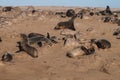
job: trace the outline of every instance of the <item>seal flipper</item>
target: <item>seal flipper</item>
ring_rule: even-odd
[[[24,51],[23,46],[22,48],[21,42],[17,42],[18,46],[16,46],[20,49],[14,53],[20,53],[18,52]]]

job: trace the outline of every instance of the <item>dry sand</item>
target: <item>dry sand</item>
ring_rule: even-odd
[[[96,54],[91,55],[87,56],[83,56],[79,58],[70,58],[66,57],[66,53],[68,49],[67,49],[63,46],[63,42],[60,42],[51,46],[45,46],[41,48],[38,49],[39,53],[39,57],[37,58],[33,58],[26,54],[25,52],[16,53],[14,52],[18,50],[16,42],[20,40],[19,34],[22,33],[28,34],[32,32],[38,33],[46,35],[47,31],[48,32],[52,35],[60,36],[59,35],[60,31],[58,30],[59,31],[54,30],[54,28],[57,24],[59,22],[68,20],[68,18],[60,18],[59,16],[47,15],[40,15],[39,17],[33,16],[35,17],[28,16],[30,17],[14,19],[14,23],[8,26],[1,27],[0,30],[0,35],[3,41],[0,44],[0,55],[2,55],[6,50],[14,55],[14,58],[12,62],[4,63],[0,62],[0,80],[120,80],[120,40],[115,38],[112,34],[113,34],[114,29],[120,27],[115,24],[107,23],[103,23],[100,19],[99,17],[95,16],[91,17],[88,19],[82,19],[82,20],[78,18],[75,20],[75,28],[79,31],[85,33],[83,37],[80,38],[88,38],[86,39],[95,38],[99,39],[103,38],[108,40],[111,42],[112,46],[110,49],[106,50],[96,50]],[[65,8],[59,7],[58,8],[54,8],[53,11],[57,9],[62,10]],[[89,28],[93,28],[93,31],[87,32],[89,31],[85,31]],[[50,6],[45,9],[52,10]]]

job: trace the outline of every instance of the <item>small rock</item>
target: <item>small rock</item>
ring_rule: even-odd
[[[5,62],[9,62],[12,61],[13,57],[10,53],[6,53],[2,55],[2,57],[1,61]]]

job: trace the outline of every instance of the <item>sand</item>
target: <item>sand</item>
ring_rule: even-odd
[[[59,16],[42,14],[38,16],[30,16],[24,17],[24,16],[13,19],[11,24],[0,27],[0,36],[3,40],[0,44],[0,56],[7,51],[8,52],[13,54],[14,59],[10,62],[5,63],[1,62],[0,63],[0,80],[120,80],[120,43],[119,45],[120,40],[115,38],[113,35],[114,29],[116,29],[120,27],[116,24],[108,23],[103,23],[103,21],[101,21],[100,17],[97,16],[89,17],[89,19],[82,19],[76,18],[75,21],[75,28],[79,31],[84,33],[82,37],[81,35],[81,39],[89,39],[93,38],[102,39],[106,39],[110,41],[112,46],[110,49],[106,50],[96,50],[96,54],[86,56],[82,56],[78,58],[68,58],[65,53],[69,50],[63,46],[63,41],[58,42],[58,43],[51,46],[46,46],[39,48],[38,49],[39,53],[39,57],[37,58],[33,58],[24,52],[16,53],[14,53],[18,50],[16,42],[20,41],[20,37],[19,34],[22,33],[28,34],[32,32],[38,33],[46,35],[47,31],[48,32],[52,35],[59,36],[61,30],[54,30],[54,28],[57,24],[58,22],[67,20],[70,18],[62,18]],[[54,11],[59,10],[63,11],[69,8],[61,7],[48,7],[44,8],[42,7],[38,7],[41,9],[49,10]],[[93,30],[91,31],[85,31],[89,28],[93,28]]]

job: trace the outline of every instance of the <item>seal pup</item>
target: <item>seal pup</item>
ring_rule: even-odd
[[[75,31],[76,30],[74,26],[74,21],[77,16],[76,14],[75,16],[73,16],[70,20],[63,22],[59,22],[57,25],[54,29],[56,30],[65,29],[69,29]]]
[[[37,49],[29,45],[28,44],[28,40],[26,35],[25,34],[21,34],[22,40],[23,41],[19,42],[18,43],[19,47],[18,45],[19,49],[17,52],[24,51],[31,56],[31,57],[36,58],[38,57],[38,53]]]
[[[45,36],[45,35],[37,33],[29,33],[28,36],[28,42],[30,45],[33,44],[38,43],[42,43],[39,39],[46,37]],[[40,45],[39,46],[40,48]],[[41,46],[42,46],[42,45],[41,44]]]
[[[2,55],[2,57],[1,61],[6,62],[8,62],[12,61],[13,57],[12,54],[8,53],[6,53]]]
[[[91,40],[92,44],[96,44],[99,50],[100,49],[106,49],[111,48],[111,44],[110,41],[106,40],[107,39],[103,39],[95,40],[97,39],[93,39]]]
[[[113,14],[109,6],[106,6],[106,9],[102,11],[98,12],[102,14],[100,15],[112,15]]]
[[[67,52],[66,56],[68,56],[70,58],[74,58],[80,56],[94,54],[95,53],[95,49],[93,47],[89,48],[87,48],[83,46],[79,46],[75,48],[70,51]]]
[[[52,43],[50,39],[51,39],[51,37],[47,38],[47,37],[41,34],[35,33],[30,33],[28,36],[28,44],[33,45],[31,44],[36,44],[40,45],[38,43],[42,44],[42,43],[50,45],[52,45]]]
[[[106,13],[108,13],[110,15],[112,15],[112,12],[109,6],[106,6],[106,11],[105,9]]]

